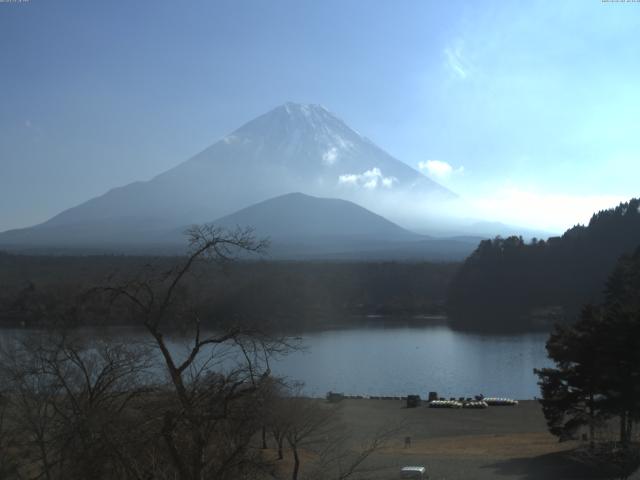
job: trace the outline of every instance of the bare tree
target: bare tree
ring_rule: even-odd
[[[325,405],[320,405],[317,400],[301,397],[292,397],[284,400],[289,417],[288,425],[285,426],[285,437],[293,455],[294,461],[291,479],[297,480],[300,469],[300,450],[305,447],[310,449],[315,444],[320,443],[323,429],[327,428],[333,415],[333,409]]]
[[[391,425],[376,431],[373,435],[358,442],[349,433],[339,428],[335,428],[326,436],[324,446],[317,454],[310,473],[307,477],[310,480],[345,480],[352,477],[357,478],[369,478],[372,472],[377,471],[379,467],[375,465],[370,465],[370,460],[373,455],[386,447],[389,441],[402,429],[400,425]]]
[[[39,338],[32,338],[28,341],[15,341],[2,350],[2,379],[6,389],[7,408],[11,415],[11,426],[14,436],[15,458],[23,460],[17,471],[20,478],[45,478],[50,480],[60,478],[108,478],[113,472],[115,464],[107,446],[114,442],[114,436],[121,428],[125,410],[141,392],[141,375],[146,367],[144,350],[137,347],[69,337],[65,334],[43,335]]]
[[[0,393],[0,478],[14,478],[17,473],[17,464],[14,456],[10,455],[10,449],[15,448],[15,432],[11,429],[7,418],[8,402],[4,394]]]
[[[401,430],[401,425],[388,426],[378,431],[371,437],[358,440],[354,439],[341,420],[341,409],[339,404],[331,404],[322,400],[305,397],[301,393],[301,386],[297,385],[288,391],[281,390],[280,397],[270,411],[269,426],[276,440],[285,439],[293,458],[293,463],[290,476],[292,480],[303,478],[310,480],[344,480],[351,477],[369,473],[376,469],[368,466],[367,462],[374,453],[384,448],[389,439]],[[279,459],[283,458],[282,445],[278,443]]]
[[[268,407],[265,413],[263,429],[264,437],[268,431],[276,443],[277,455],[278,460],[284,460],[284,449],[287,431],[292,421],[292,418],[288,409],[288,405],[286,398],[290,396],[290,386],[286,384],[283,380],[276,378],[271,379],[269,396],[270,402]],[[263,448],[266,448],[266,438],[263,437]]]
[[[7,403],[12,419],[10,429],[0,427],[0,441],[19,431],[15,457],[24,459],[15,472],[20,479],[117,478],[136,480],[256,478],[263,474],[271,474],[271,464],[257,444],[258,433],[265,431],[268,415],[279,392],[277,380],[271,378],[269,364],[271,357],[287,352],[293,346],[283,337],[275,337],[235,319],[204,326],[192,287],[211,262],[224,265],[241,254],[262,252],[267,243],[255,240],[250,229],[227,232],[207,225],[190,229],[190,253],[175,267],[161,271],[147,264],[138,274],[118,281],[110,278],[108,283],[70,301],[45,303],[37,318],[52,318],[52,333],[28,342],[17,341],[5,349],[2,361],[3,384],[8,386]],[[137,321],[144,329],[153,347],[153,355],[138,344],[130,345],[130,339],[105,341],[80,336],[74,328],[89,320],[93,324],[103,313]],[[301,429],[287,430],[294,445],[304,436]],[[160,359],[164,379],[150,359]],[[187,350],[179,353],[175,340],[180,340]]]
[[[193,277],[205,262],[225,263],[242,254],[263,252],[267,242],[255,240],[251,229],[240,229],[230,232],[206,225],[194,227],[188,231],[190,251],[185,260],[176,268],[158,273],[150,271],[120,284],[104,287],[99,290],[108,294],[112,304],[124,302],[130,308],[130,314],[144,326],[160,353],[169,379],[169,388],[162,392],[160,435],[164,442],[168,457],[177,477],[183,480],[201,480],[205,478],[240,478],[252,469],[261,468],[260,456],[253,451],[252,440],[264,424],[264,412],[255,407],[263,405],[261,392],[270,382],[269,357],[288,350],[289,346],[282,338],[274,339],[255,328],[249,328],[239,323],[218,324],[215,329],[206,332],[202,327],[199,313],[185,290],[187,277]],[[171,350],[168,336],[177,326],[188,340],[188,351],[182,356]]]

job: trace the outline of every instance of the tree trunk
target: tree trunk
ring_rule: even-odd
[[[173,412],[165,412],[164,419],[164,423],[161,432],[169,451],[171,461],[178,472],[180,480],[189,480],[190,476],[186,466],[183,461],[173,438],[174,423]]]
[[[276,437],[278,448],[278,458],[279,460],[283,460],[284,456],[283,455],[283,443],[284,439],[282,437],[278,436],[279,437]]]
[[[589,414],[590,418],[589,427],[589,448],[593,451],[595,441],[594,437],[595,429],[595,422],[594,401],[594,397],[593,393],[590,393],[589,398]]]
[[[292,480],[297,480],[299,471],[300,461],[298,454],[297,448],[296,447],[292,447],[292,449],[294,457],[294,466],[292,474]]]
[[[620,416],[620,443],[624,446],[626,446],[627,442],[627,418],[626,411],[623,411]]]
[[[199,434],[193,433],[195,434],[191,436],[194,438],[194,450],[192,459],[193,471],[193,480],[204,480],[204,459],[205,443]]]
[[[44,469],[45,477],[47,480],[51,480],[52,476],[51,475],[51,467],[49,463],[48,458],[46,447],[44,445],[44,441],[39,441],[38,443],[41,454]]]
[[[263,424],[262,429],[262,449],[265,450],[267,449],[266,432],[266,428]]]

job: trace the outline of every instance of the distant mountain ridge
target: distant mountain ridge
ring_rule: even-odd
[[[230,214],[240,209],[272,197],[296,191],[312,195],[353,200],[364,205],[388,193],[410,192],[450,199],[453,193],[385,152],[321,106],[286,103],[247,123],[190,159],[148,181],[138,182],[115,188],[100,196],[64,211],[45,222],[34,227],[7,232],[0,235],[0,244],[21,243],[32,245],[85,245],[119,243],[123,242],[142,243],[155,237],[157,233],[189,223],[201,223]]]
[[[277,239],[315,239],[329,237],[365,238],[392,241],[404,241],[417,240],[424,237],[406,230],[381,216],[348,201],[339,199],[318,198],[300,193],[291,193],[263,201],[216,220],[214,224],[228,228],[239,226],[252,226],[257,236],[267,236]]]
[[[469,254],[481,239],[477,237],[436,239],[409,231],[386,219],[352,202],[340,199],[320,198],[298,193],[290,193],[261,202],[219,219],[212,223],[231,229],[237,227],[252,226],[257,237],[267,237],[272,241],[267,256],[274,259],[373,260],[401,260],[405,261],[428,260],[461,260]]]
[[[208,223],[231,230],[248,227],[253,228],[256,237],[270,239],[270,246],[264,257],[273,259],[302,260],[322,259],[327,260],[461,260],[469,254],[481,239],[473,237],[465,238],[435,239],[409,231],[382,217],[348,200],[315,197],[299,193],[289,193],[260,202]],[[122,241],[109,243],[82,242],[85,224],[81,224],[78,231],[74,233],[74,226],[46,226],[51,243],[48,248],[22,242],[22,247],[9,249],[30,253],[94,253],[173,254],[185,252],[186,244],[185,232],[188,225],[163,231],[151,232],[136,241],[123,231]],[[56,235],[70,232],[75,234],[77,244],[64,243],[62,237],[59,244],[52,243]],[[97,223],[92,233],[108,232],[113,225],[105,221]],[[143,230],[145,226],[131,223],[131,227]],[[10,240],[13,232],[6,232],[3,237]],[[39,233],[34,229],[21,235]]]

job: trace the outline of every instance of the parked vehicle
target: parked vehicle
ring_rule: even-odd
[[[428,479],[426,472],[426,468],[423,466],[406,466],[401,468],[400,475],[400,479],[417,479],[424,480]]]

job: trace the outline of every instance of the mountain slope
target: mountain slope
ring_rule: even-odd
[[[225,228],[253,227],[257,237],[268,237],[271,242],[268,254],[269,258],[305,260],[315,259],[334,260],[397,260],[404,261],[427,260],[460,260],[470,254],[481,238],[457,238],[435,239],[409,231],[386,219],[352,202],[339,199],[320,198],[298,193],[290,193],[261,202],[219,219],[212,223]],[[178,243],[178,231],[174,231],[173,242]]]
[[[132,242],[143,242],[157,232],[189,223],[200,223],[220,217],[262,200],[293,191],[301,191],[308,194],[354,200],[366,206],[388,194],[407,193],[438,198],[453,198],[454,194],[383,151],[321,106],[288,103],[254,119],[194,157],[146,182],[137,182],[113,189],[102,195],[61,213],[41,225],[0,236],[0,244],[22,242],[35,245],[51,243],[66,244],[118,243],[126,239]]]
[[[213,223],[229,228],[237,226],[252,226],[258,236],[268,236],[273,239],[298,240],[304,239],[308,240],[321,238],[334,237],[372,239],[388,241],[405,241],[421,239],[420,236],[404,229],[384,218],[351,202],[339,199],[318,198],[298,193],[291,193],[267,200],[243,209],[233,214],[221,218]]]

